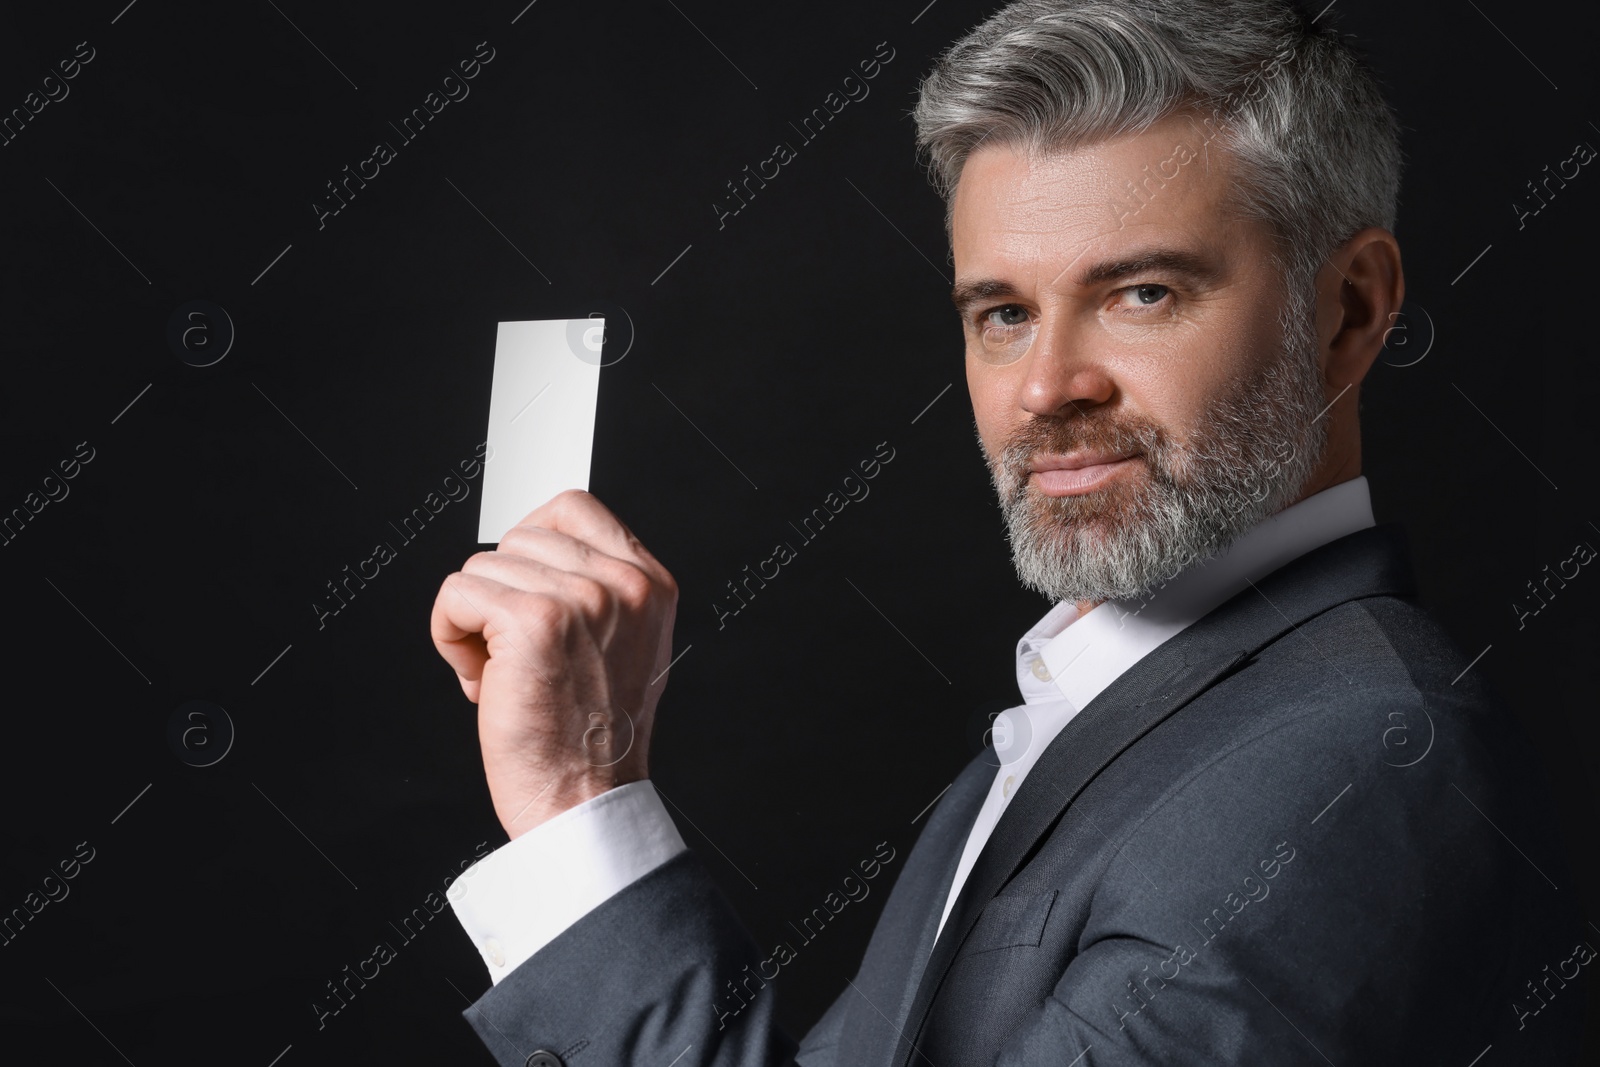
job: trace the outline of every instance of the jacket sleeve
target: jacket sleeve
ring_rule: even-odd
[[[686,846],[649,779],[615,787],[558,815],[520,835],[469,868],[449,886],[447,897],[459,922],[483,958],[493,983],[499,982],[578,919],[639,878],[684,850]]]
[[[462,1014],[503,1067],[524,1067],[537,1051],[555,1055],[542,1063],[575,1062],[613,1067],[664,1067],[672,1063],[730,1067],[787,1067],[796,1063],[797,1045],[773,1020],[774,993],[758,975],[762,956],[697,853],[685,850],[584,915],[490,989]],[[822,1039],[817,1057],[808,1057],[805,1067],[831,1067],[833,1053]]]

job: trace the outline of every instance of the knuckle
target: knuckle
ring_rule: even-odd
[[[495,560],[496,555],[494,551],[484,550],[473,553],[463,564],[460,573],[479,573]]]
[[[606,614],[612,601],[612,592],[605,583],[597,579],[582,576],[574,582],[572,588],[572,598],[579,609],[586,617],[597,618]]]
[[[572,615],[567,605],[557,598],[543,595],[531,595],[525,599],[518,613],[519,624],[530,639],[537,643],[547,644],[560,642],[568,632]]]
[[[654,584],[648,574],[642,569],[631,564],[626,564],[618,570],[617,576],[614,580],[619,600],[631,609],[640,609],[647,605],[654,595]]]
[[[498,550],[504,552],[523,552],[537,534],[538,527],[524,523],[520,523],[505,532],[497,546]]]

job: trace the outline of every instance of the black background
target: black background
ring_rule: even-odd
[[[770,946],[882,840],[907,853],[919,814],[970,756],[983,712],[1014,703],[1013,646],[1047,604],[1018,588],[972,428],[939,203],[914,158],[908,108],[935,54],[995,7],[956,0],[798,5],[544,0],[428,5],[115,1],[12,11],[0,36],[0,111],[9,112],[84,40],[96,56],[0,155],[6,240],[3,512],[9,513],[85,440],[96,456],[0,553],[9,619],[0,805],[0,912],[9,912],[84,840],[96,850],[70,887],[0,950],[7,1042],[44,1048],[39,1063],[491,1062],[458,1014],[489,985],[482,961],[447,910],[409,944],[390,929],[477,852],[504,842],[484,788],[471,706],[430,644],[427,617],[440,581],[476,550],[477,496],[450,506],[322,630],[310,604],[476,449],[485,434],[496,321],[582,316],[597,299],[626,308],[636,331],[627,358],[603,371],[592,486],[679,578],[678,662],[659,710],[652,772],[691,846],[705,852],[760,945]],[[1593,474],[1593,249],[1600,179],[1586,169],[1519,230],[1513,202],[1582,140],[1600,146],[1592,62],[1597,18],[1489,0],[1447,6],[1340,0],[1328,14],[1371,56],[1404,123],[1408,164],[1398,228],[1408,275],[1408,334],[1362,390],[1366,466],[1378,518],[1408,524],[1426,598],[1533,735],[1548,764],[1576,875],[1559,887],[1593,917],[1600,878],[1593,851],[1598,578],[1585,571],[1519,631],[1512,603],[1581,541],[1600,546]],[[843,986],[887,891],[887,877],[805,948],[778,981],[780,1019],[798,1035]],[[883,441],[895,452],[870,489],[720,631],[712,602]],[[484,40],[496,57],[345,209],[319,229],[311,203]],[[870,86],[721,229],[712,204],[885,41],[895,54]],[[167,721],[191,698],[222,705],[238,731],[225,760],[192,768],[167,743]],[[166,341],[169,317],[194,298],[225,307],[237,336],[220,363],[189,367]],[[385,939],[399,955],[320,1031],[311,1001]]]

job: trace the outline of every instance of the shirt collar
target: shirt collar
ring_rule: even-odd
[[[1073,601],[1059,602],[1017,642],[1017,679],[1025,703],[1066,700],[1079,710],[1145,655],[1250,584],[1300,556],[1335,539],[1374,525],[1367,479],[1359,475],[1313,495],[1265,519],[1238,537],[1223,552],[1187,568],[1143,599],[1107,601],[1080,616]]]

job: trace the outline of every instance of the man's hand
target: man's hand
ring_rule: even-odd
[[[571,489],[542,504],[505,535],[494,551],[477,552],[443,582],[432,611],[431,632],[436,648],[456,672],[467,698],[478,705],[478,726],[486,777],[497,816],[512,839],[555,815],[616,786],[647,777],[648,746],[654,710],[666,680],[661,676],[670,660],[678,589],[673,577],[596,497]]]

